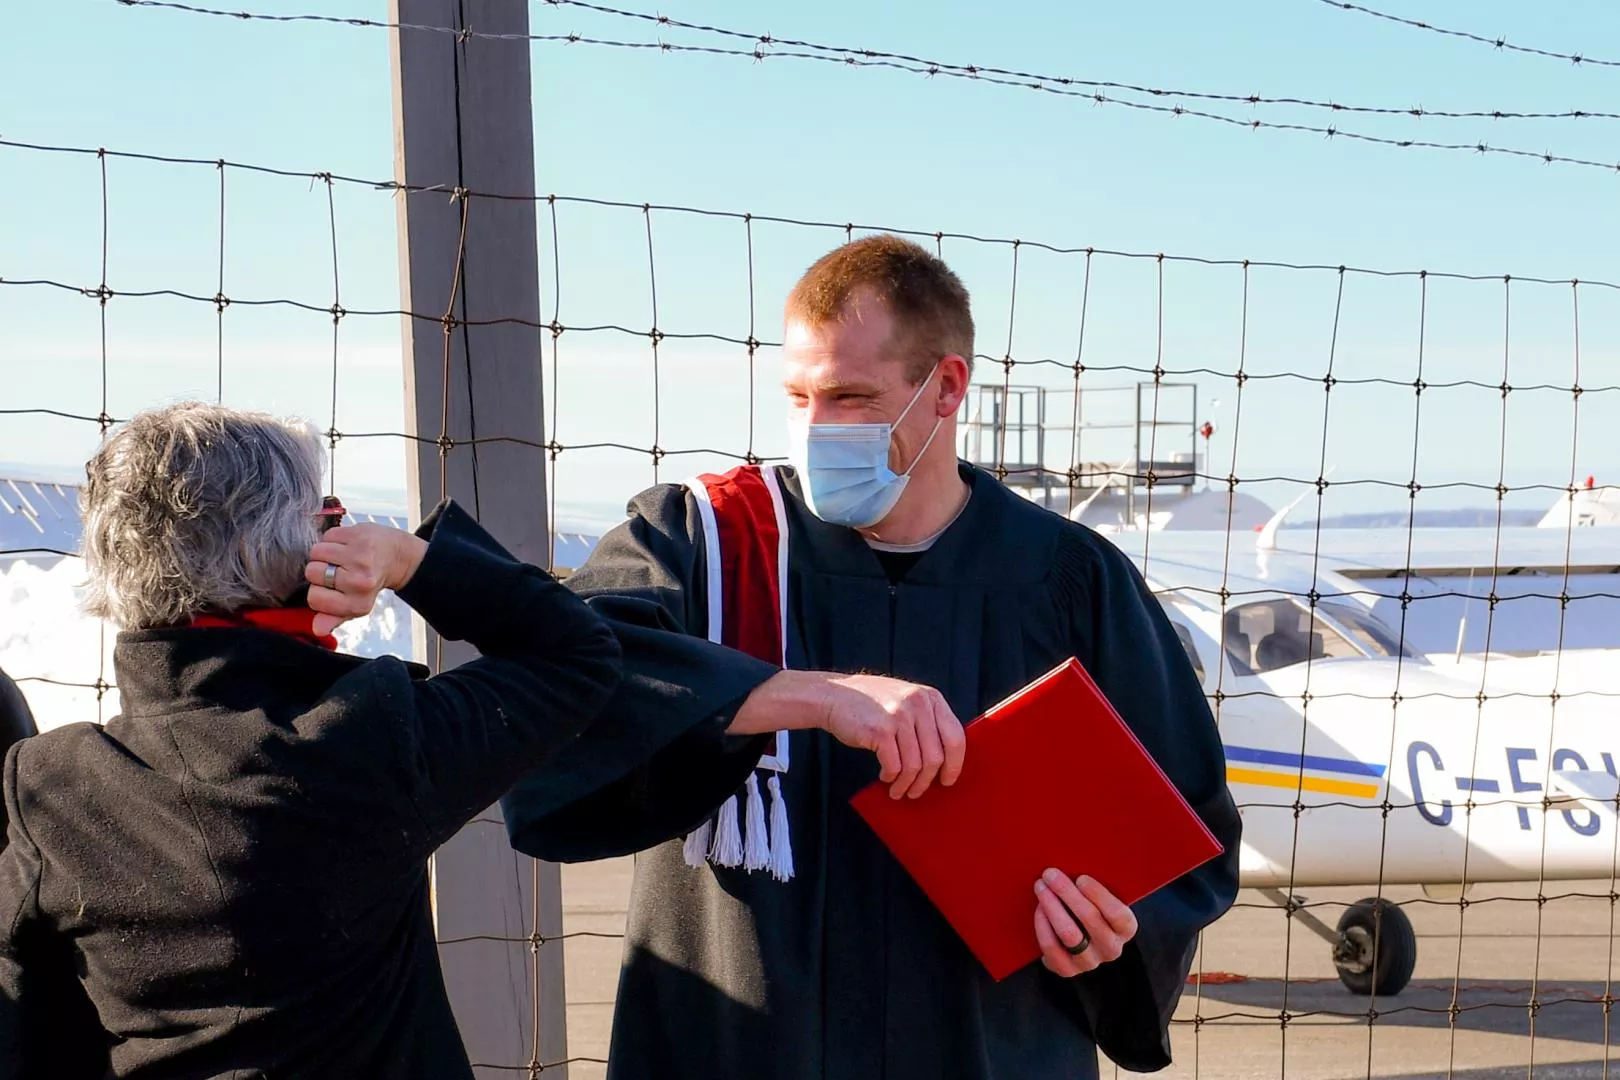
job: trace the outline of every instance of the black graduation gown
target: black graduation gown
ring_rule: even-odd
[[[513,846],[542,858],[575,862],[648,849],[637,860],[612,1038],[609,1077],[708,1080],[1026,1080],[1095,1077],[1098,1047],[1127,1070],[1154,1071],[1170,1063],[1169,1020],[1187,978],[1199,931],[1226,911],[1236,895],[1239,818],[1225,783],[1223,751],[1203,692],[1162,610],[1124,554],[1093,532],[1016,496],[984,471],[962,465],[972,496],[958,520],[892,585],[879,558],[854,531],[820,522],[804,507],[791,471],[782,472],[790,536],[788,665],[793,668],[884,673],[937,687],[964,722],[1064,660],[1076,655],[1228,852],[1136,905],[1140,931],[1121,959],[1073,980],[1060,979],[1037,964],[994,984],[920,889],[847,803],[879,770],[874,754],[844,747],[821,731],[793,733],[783,789],[789,807],[796,876],[785,884],[762,872],[684,864],[681,837],[738,789],[769,740],[722,733],[741,700],[775,668],[704,641],[705,583],[700,519],[690,495],[672,484],[645,491],[569,582],[619,633],[626,678],[596,727],[539,783],[517,787],[503,802]],[[614,753],[600,741],[616,728],[665,743],[649,758]],[[645,761],[627,774],[613,762]]]

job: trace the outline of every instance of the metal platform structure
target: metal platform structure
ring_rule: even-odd
[[[1143,381],[1130,385],[1057,389],[1034,385],[972,384],[959,413],[959,455],[992,473],[1030,499],[1059,513],[1112,487],[1125,499],[1128,517],[1151,496],[1155,502],[1199,489],[1203,419],[1199,417],[1197,384]]]

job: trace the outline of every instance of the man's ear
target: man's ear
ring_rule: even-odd
[[[970,369],[966,360],[956,353],[944,357],[940,362],[938,368],[938,377],[940,389],[936,414],[942,417],[956,413],[965,397],[970,381]]]

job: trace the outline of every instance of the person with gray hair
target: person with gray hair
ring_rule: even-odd
[[[619,683],[620,646],[608,625],[546,572],[512,557],[452,500],[441,504],[414,533],[369,523],[324,529],[320,440],[301,425],[217,405],[186,403],[139,414],[108,438],[89,463],[85,499],[86,609],[118,627],[114,664],[122,711],[105,725],[72,723],[18,742],[4,758],[8,843],[0,857],[0,1075],[29,1078],[373,1077],[471,1080],[473,1074],[442,984],[430,905],[427,857],[522,776],[533,776],[590,725]],[[446,639],[470,641],[482,656],[440,675],[393,657],[369,659],[338,653],[332,632],[342,621],[368,613],[382,590],[392,590]]]
[[[233,412],[221,406],[189,404],[139,416],[94,457],[88,466],[83,553],[89,569],[86,612],[127,629],[174,625],[201,611],[229,612],[243,607],[276,607],[302,583],[304,565],[317,538],[318,509],[321,505],[322,447],[315,433],[268,417]]]

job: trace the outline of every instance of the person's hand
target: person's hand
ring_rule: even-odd
[[[308,604],[317,614],[312,628],[317,635],[328,634],[344,621],[369,614],[382,590],[402,588],[410,581],[426,552],[426,543],[412,533],[382,525],[368,523],[330,529],[312,547],[304,575],[309,584]]]
[[[889,677],[783,670],[757,687],[739,710],[728,730],[736,735],[819,727],[846,745],[874,752],[879,760],[881,781],[889,785],[892,798],[919,797],[936,779],[945,787],[955,783],[961,772],[965,748],[963,728],[938,690]]]
[[[965,748],[964,729],[940,693],[932,688],[888,677],[868,675],[829,675],[827,679],[827,707],[821,726],[843,744],[874,752],[880,764],[880,781],[890,785],[891,798],[918,797],[937,779],[944,786],[952,786],[960,776]]]
[[[1094,969],[1121,956],[1125,946],[1136,934],[1138,926],[1134,913],[1098,882],[1085,875],[1073,881],[1055,869],[1049,869],[1034,885],[1037,898],[1034,917],[1035,932],[1042,951],[1042,963],[1048,970],[1061,977],[1069,978]]]

